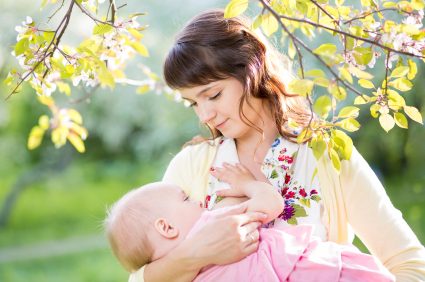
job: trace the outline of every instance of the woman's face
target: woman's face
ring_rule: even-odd
[[[243,86],[236,78],[228,78],[228,79],[216,81],[206,85],[198,86],[191,88],[178,89],[182,95],[183,99],[188,100],[191,104],[202,123],[208,123],[209,126],[214,127],[222,133],[226,138],[240,138],[256,132],[253,128],[243,123],[239,114],[239,106],[244,90]],[[263,116],[264,112],[261,99],[251,98],[248,100],[252,107],[244,103],[243,112],[249,121],[262,128],[261,116]]]

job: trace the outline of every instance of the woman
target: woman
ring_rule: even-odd
[[[317,161],[306,144],[299,146],[293,141],[299,132],[287,128],[286,123],[291,117],[303,130],[312,117],[304,99],[287,93],[286,86],[293,77],[290,62],[269,45],[262,35],[250,30],[250,22],[243,17],[223,19],[223,10],[214,10],[200,14],[190,21],[180,34],[166,59],[164,66],[164,78],[171,88],[178,89],[195,110],[201,122],[206,124],[211,130],[213,137],[209,139],[197,138],[198,145],[186,147],[171,161],[163,180],[174,182],[186,191],[193,200],[201,200],[210,206],[219,202],[227,194],[216,187],[222,184],[210,172],[224,161],[238,161],[248,168],[257,180],[270,182],[285,198],[285,208],[273,224],[277,226],[304,224],[315,224],[315,235],[323,239],[340,243],[353,240],[355,232],[373,254],[397,277],[397,281],[425,281],[425,253],[424,248],[401,216],[400,212],[394,208],[380,183],[368,165],[354,148],[351,161],[343,161],[340,176],[336,175],[326,156]],[[258,245],[258,214],[245,214],[243,205],[238,210],[216,219],[163,258],[147,265],[132,276],[132,281],[162,281],[191,281],[202,267],[211,264],[227,264],[237,261],[255,251]],[[228,197],[222,201],[240,202],[244,199]]]

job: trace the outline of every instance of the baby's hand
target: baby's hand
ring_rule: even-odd
[[[231,165],[227,163],[223,163],[223,168],[215,168],[215,171],[211,171],[211,175],[229,184],[232,189],[222,190],[217,192],[217,196],[221,197],[225,196],[236,197],[242,197],[246,196],[244,189],[245,184],[251,181],[255,181],[254,177],[249,170],[245,168],[241,163],[235,163],[236,167]]]

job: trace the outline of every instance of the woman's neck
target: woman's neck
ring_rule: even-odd
[[[260,162],[262,162],[268,151],[279,133],[273,120],[270,116],[264,114],[262,117],[265,122],[257,125],[263,132],[263,134],[259,132],[253,128],[246,134],[240,137],[235,139],[236,144],[239,157],[248,156],[252,158],[255,151],[255,159]],[[262,138],[264,133],[264,139],[261,145],[257,148],[258,145]]]

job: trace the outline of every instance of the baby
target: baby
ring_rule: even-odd
[[[238,262],[226,265],[211,265],[203,268],[194,281],[324,281],[395,281],[395,277],[374,257],[360,252],[351,244],[338,244],[330,242],[322,242],[319,238],[312,236],[313,227],[308,225],[280,228],[260,229],[259,247],[257,251]],[[149,262],[160,259],[186,239],[190,237],[213,217],[226,212],[235,207],[226,206],[226,198],[211,211],[203,208],[201,202],[191,201],[181,188],[171,183],[159,182],[146,185],[128,193],[112,206],[105,221],[106,235],[113,253],[127,271],[133,272]],[[217,168],[214,176],[230,184],[232,196],[250,198],[245,202],[248,211],[264,212],[267,216],[262,223],[265,224],[276,218],[284,207],[283,199],[272,185],[262,182],[256,181],[250,172],[240,164],[233,165],[223,164],[224,168]]]

